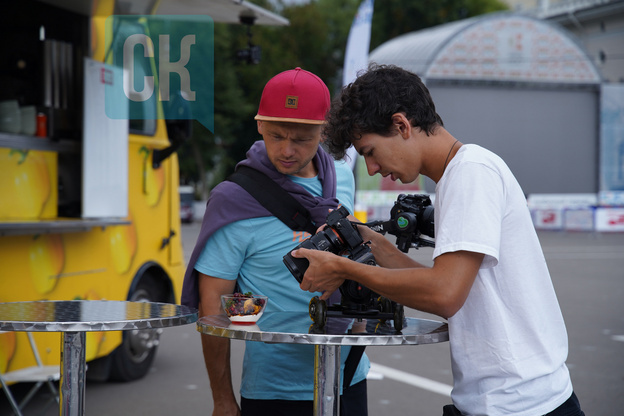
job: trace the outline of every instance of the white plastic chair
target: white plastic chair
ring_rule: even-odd
[[[59,397],[58,391],[52,382],[60,380],[60,365],[43,365],[40,358],[33,336],[30,332],[26,332],[34,358],[37,366],[33,366],[0,374],[0,383],[5,394],[17,416],[22,416],[22,410],[32,398],[39,389],[46,383],[58,405]],[[8,386],[10,382],[28,382],[35,383],[19,404],[17,403]]]

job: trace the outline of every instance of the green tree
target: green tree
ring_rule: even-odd
[[[205,196],[209,190],[232,172],[236,162],[244,158],[245,153],[254,141],[260,139],[254,118],[264,85],[275,74],[298,66],[315,73],[327,82],[332,92],[340,87],[340,72],[344,55],[344,44],[359,0],[342,0],[335,2],[322,0],[307,4],[285,7],[280,13],[292,22],[288,27],[253,26],[251,42],[262,47],[262,59],[259,65],[250,65],[236,57],[236,51],[248,48],[248,28],[240,25],[215,24],[215,64],[214,68],[215,84],[215,134],[210,132],[198,123],[194,124],[193,137],[179,150],[181,179],[186,183],[195,184],[199,193]]]
[[[247,149],[254,139],[244,140],[247,135],[242,121],[249,117],[253,118],[255,106],[248,96],[245,83],[241,81],[240,65],[236,60],[236,42],[243,32],[241,27],[215,23],[214,52],[214,108],[215,128],[213,133],[196,121],[193,125],[193,135],[181,148],[179,152],[181,182],[196,185],[196,190],[202,197],[206,197],[210,189],[224,178],[233,168],[240,155],[239,148]]]
[[[371,35],[371,50],[388,40],[403,34],[467,18],[492,12],[504,10],[508,8],[502,1],[496,0],[422,0],[418,1],[396,0],[379,0],[375,2]]]
[[[259,65],[251,65],[236,58],[236,51],[247,48],[249,40],[247,26],[215,24],[215,63],[214,67],[215,85],[215,134],[211,133],[196,122],[193,136],[180,151],[181,178],[187,183],[197,183],[204,195],[215,185],[232,172],[236,162],[244,158],[246,151],[254,141],[260,139],[254,118],[264,86],[269,79],[281,71],[299,67],[315,73],[325,81],[333,95],[341,88],[345,46],[351,24],[361,0],[315,0],[302,4],[290,4],[282,1],[270,2],[263,0],[253,2],[278,13],[291,21],[289,26],[251,26],[252,43],[261,47],[262,55]],[[374,8],[371,35],[371,50],[386,41],[402,34],[477,15],[507,9],[500,0],[421,0],[417,2],[406,0],[376,0]]]

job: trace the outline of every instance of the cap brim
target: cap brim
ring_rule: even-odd
[[[319,125],[325,124],[325,120],[299,119],[301,118],[288,118],[274,117],[259,115],[259,114],[254,117],[255,120],[265,121],[284,122],[304,124]]]

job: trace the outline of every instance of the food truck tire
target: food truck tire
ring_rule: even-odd
[[[130,381],[139,379],[145,376],[149,370],[154,359],[159,341],[161,329],[146,329],[144,330],[135,330],[123,331],[122,335],[123,339],[122,343],[111,355],[112,360],[109,380],[116,381]],[[149,284],[152,279],[143,280],[135,289],[128,300],[137,302],[146,301],[158,301],[157,297],[152,291],[153,285]]]

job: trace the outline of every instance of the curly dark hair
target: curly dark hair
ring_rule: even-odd
[[[394,65],[379,65],[372,63],[366,72],[360,75],[354,82],[343,88],[342,92],[333,101],[327,116],[327,122],[323,129],[324,143],[329,152],[336,159],[342,159],[353,140],[359,139],[363,134],[372,133],[387,137],[396,133],[392,123],[392,114],[403,113],[413,126],[418,128],[430,135],[439,126],[443,126],[442,120],[435,110],[435,106],[428,90],[417,75]]]

